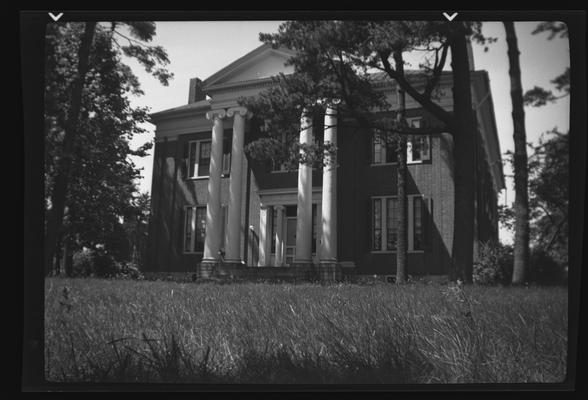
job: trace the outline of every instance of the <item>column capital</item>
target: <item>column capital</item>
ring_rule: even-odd
[[[245,107],[240,106],[238,107],[233,107],[228,109],[226,114],[228,117],[232,117],[237,114],[248,119],[252,117],[254,115]]]
[[[324,105],[328,108],[334,109],[337,105],[341,103],[341,99],[335,98],[321,98],[323,99],[318,99],[316,103],[320,105]]]
[[[274,205],[276,206],[272,206],[276,209],[282,211],[284,211],[285,207],[284,205]]]
[[[216,109],[218,110],[213,110],[206,113],[206,118],[209,120],[218,119],[222,119],[226,117],[227,116],[227,112],[223,109]]]

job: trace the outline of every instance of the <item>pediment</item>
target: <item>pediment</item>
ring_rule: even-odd
[[[284,48],[273,49],[270,45],[263,45],[235,61],[206,79],[203,83],[205,87],[207,87],[240,82],[266,78],[283,73],[287,74],[294,72],[293,66],[285,66],[286,61],[294,54],[291,50]]]

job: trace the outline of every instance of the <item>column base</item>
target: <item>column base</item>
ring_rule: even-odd
[[[219,260],[210,259],[206,259],[201,261],[201,263],[197,265],[196,274],[196,279],[209,279],[214,277],[217,273],[219,268],[220,262]]]
[[[335,261],[328,260],[326,261],[321,261],[319,265],[318,272],[319,278],[322,283],[331,283],[338,282],[342,281],[342,270],[340,265]]]

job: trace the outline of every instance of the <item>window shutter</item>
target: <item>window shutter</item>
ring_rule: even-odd
[[[188,178],[189,156],[189,142],[185,142],[181,145],[183,146],[182,153],[182,159],[180,164],[180,168],[181,178],[184,180]]]
[[[421,159],[424,160],[430,160],[431,158],[431,139],[429,135],[423,137],[422,141],[421,150]]]

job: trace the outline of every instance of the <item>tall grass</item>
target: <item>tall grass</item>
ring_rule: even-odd
[[[319,286],[311,285],[234,284],[230,285],[160,282],[49,278],[46,282],[45,312],[46,378],[52,381],[286,383],[450,383],[473,382],[559,382],[565,378],[567,350],[567,291],[562,288],[518,288],[458,287],[420,284],[397,286],[388,284]]]

